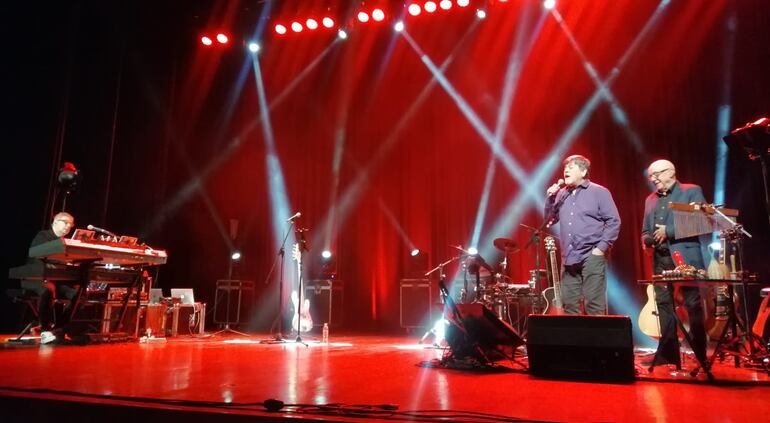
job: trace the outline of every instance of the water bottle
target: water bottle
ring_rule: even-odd
[[[329,340],[329,328],[328,323],[324,323],[322,331],[322,343],[328,344]]]

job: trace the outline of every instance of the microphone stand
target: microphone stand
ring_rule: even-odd
[[[453,257],[439,264],[435,267],[427,272],[426,272],[424,276],[429,278],[431,274],[435,273],[437,270],[439,273],[439,297],[446,308],[447,304],[446,299],[449,295],[445,285],[445,275],[443,270],[445,266],[461,258],[463,255],[458,255],[460,256]],[[419,342],[420,343],[424,342],[428,337],[429,335],[434,334],[435,336],[435,324],[427,330]],[[442,310],[442,315],[441,319],[444,320],[444,313]],[[441,289],[442,285],[445,288]]]
[[[291,219],[289,228],[288,228],[272,264],[267,276],[266,276],[264,284],[268,284],[271,276],[276,266],[279,256],[281,261],[279,277],[278,314],[272,325],[271,330],[277,326],[277,330],[270,341],[262,341],[265,343],[282,343],[286,341],[282,338],[283,302],[283,291],[284,275],[285,253],[285,245],[292,228],[294,225],[294,220]]]

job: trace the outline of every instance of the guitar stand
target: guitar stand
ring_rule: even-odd
[[[710,368],[713,364],[717,356],[722,357],[726,354],[733,356],[736,369],[740,366],[740,359],[743,358],[749,366],[756,366],[761,367],[770,375],[770,369],[764,361],[768,356],[768,351],[764,346],[761,338],[752,332],[748,330],[745,324],[738,316],[735,310],[733,291],[732,285],[729,285],[728,290],[730,300],[728,302],[728,322],[723,329],[715,349],[708,362]],[[748,353],[741,353],[741,337],[745,337],[748,344]],[[693,372],[697,375],[697,367]],[[729,337],[728,331],[732,331]]]

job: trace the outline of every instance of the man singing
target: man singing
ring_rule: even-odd
[[[701,187],[697,185],[677,182],[675,165],[667,160],[657,160],[648,166],[648,178],[654,185],[656,191],[650,194],[645,201],[645,211],[642,230],[642,240],[643,248],[653,248],[653,274],[661,274],[663,270],[670,270],[676,268],[672,254],[678,251],[686,264],[691,265],[698,269],[705,269],[699,236],[674,239],[674,230],[673,213],[668,206],[669,202],[680,203],[704,203],[705,199]],[[655,285],[655,295],[659,316],[661,334],[654,364],[670,364],[681,365],[673,296],[666,286]],[[704,315],[699,288],[691,286],[687,287],[680,287],[684,300],[684,306],[688,312],[693,351],[702,363],[706,361],[706,339]]]
[[[580,314],[580,297],[584,298],[585,314],[594,315],[607,314],[606,285],[607,253],[618,236],[621,223],[617,208],[608,189],[590,181],[588,177],[591,164],[588,158],[580,155],[574,155],[564,159],[564,184],[555,184],[547,190],[545,217],[552,224],[560,222],[560,238],[563,271],[561,285],[562,302],[566,314]]]

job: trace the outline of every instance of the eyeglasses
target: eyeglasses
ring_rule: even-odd
[[[656,172],[650,173],[648,177],[650,180],[654,180],[659,179],[660,176],[664,173],[670,170],[672,170],[671,168],[667,168]]]
[[[73,226],[74,224],[74,222],[66,219],[56,219],[57,222],[62,222],[68,225]]]

